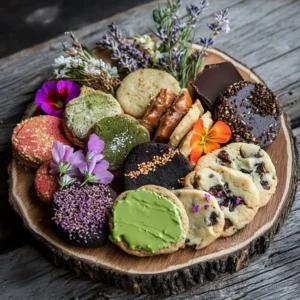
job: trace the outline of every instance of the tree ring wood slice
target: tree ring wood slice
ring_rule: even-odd
[[[137,294],[141,293],[162,294],[168,295],[182,292],[204,281],[216,279],[219,273],[238,271],[244,267],[252,256],[265,252],[269,245],[270,241],[278,231],[289,213],[294,199],[297,186],[297,155],[294,141],[287,116],[282,115],[282,127],[276,140],[272,145],[265,149],[270,156],[276,168],[278,179],[278,184],[276,192],[268,204],[259,210],[253,221],[244,229],[230,237],[220,238],[205,248],[197,251],[188,247],[172,254],[141,258],[129,255],[110,242],[104,247],[93,249],[84,249],[69,245],[58,237],[50,226],[47,207],[37,198],[34,188],[34,171],[24,169],[14,158],[9,168],[10,180],[10,196],[9,200],[12,206],[24,222],[24,224],[35,237],[49,248],[56,264],[65,265],[79,273],[84,273],[93,278]],[[256,82],[263,82],[260,78],[244,65],[219,50],[210,49],[205,64],[210,64],[231,61],[238,69],[244,79]],[[24,118],[40,114],[39,109],[33,103],[25,113]]]

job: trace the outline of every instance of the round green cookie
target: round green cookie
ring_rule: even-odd
[[[112,96],[108,94],[91,94],[79,97],[69,102],[66,106],[64,116],[64,124],[68,131],[72,136],[67,136],[72,140],[79,140],[77,144],[81,142],[85,142],[87,139],[88,132],[91,127],[105,117],[115,116],[122,113],[121,107],[116,99]]]
[[[126,115],[118,115],[120,116],[108,117],[104,118],[99,122],[94,125],[91,131],[100,137],[105,143],[105,148],[103,152],[104,158],[109,162],[110,166],[110,170],[115,170],[121,168],[125,160],[129,153],[136,145],[144,143],[149,141],[150,139],[149,133],[146,128],[145,128],[138,123],[138,121],[131,117]]]

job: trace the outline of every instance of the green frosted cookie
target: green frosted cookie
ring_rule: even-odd
[[[70,139],[74,140],[75,144],[86,141],[89,129],[96,123],[102,119],[106,117],[114,116],[122,113],[121,107],[116,99],[112,96],[108,94],[102,94],[96,93],[79,97],[69,102],[66,106],[64,116],[64,126],[67,127],[67,134]],[[80,141],[76,143],[76,140]]]
[[[105,160],[107,160],[110,164],[110,170],[115,170],[121,168],[123,164],[125,159],[129,153],[136,145],[144,143],[149,141],[150,137],[147,129],[142,126],[133,118],[129,116],[125,115],[118,115],[120,116],[108,117],[104,118],[99,122],[94,125],[91,132],[97,134],[105,143],[105,148],[103,152]]]

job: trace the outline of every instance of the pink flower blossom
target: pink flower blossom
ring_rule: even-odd
[[[35,101],[37,105],[41,107],[41,108],[46,114],[56,116],[62,116],[63,114],[64,108],[67,103],[80,95],[80,86],[70,80],[59,80],[58,82],[54,81],[49,81],[45,82],[42,86],[37,92],[35,97]]]

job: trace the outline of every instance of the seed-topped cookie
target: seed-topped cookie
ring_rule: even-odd
[[[269,155],[257,145],[244,143],[233,143],[214,151],[200,158],[194,170],[198,170],[204,167],[211,167],[221,165],[241,172],[251,178],[258,189],[260,198],[259,205],[261,207],[265,206],[269,201],[276,190],[277,182],[276,170]]]
[[[205,191],[212,195],[216,198],[225,217],[225,222],[224,229],[221,236],[229,236],[233,234],[237,231],[243,228],[252,221],[258,209],[259,199],[259,194],[257,189],[252,180],[247,176],[237,171],[228,169],[221,166],[217,166],[210,168],[202,168],[187,175],[185,181],[185,187],[193,189],[197,189]]]
[[[146,143],[136,146],[129,154],[125,162],[123,167],[124,185],[126,190],[135,189],[148,184],[158,185],[170,189],[178,189],[182,187],[182,179],[192,170],[188,161],[179,151],[179,150],[166,144],[150,142],[151,143]]]
[[[128,253],[138,256],[148,256],[171,253],[176,251],[184,245],[189,226],[189,222],[184,207],[178,198],[170,191],[164,188],[152,185],[147,185],[135,190],[127,191],[119,195],[113,207],[110,223],[111,232],[110,239],[123,250]]]
[[[246,81],[242,81],[229,86],[225,92],[220,95],[215,110],[215,116],[216,120],[221,120],[229,126],[232,132],[232,142],[246,142],[260,145],[261,147],[265,147],[271,144],[277,136],[280,129],[281,122],[280,115],[283,113],[281,107],[275,94],[269,89],[261,83],[254,83]]]
[[[73,143],[81,147],[84,147],[88,136],[88,132],[91,127],[105,117],[113,116],[121,114],[122,110],[120,105],[116,99],[112,96],[108,94],[101,93],[96,93],[79,97],[69,102],[66,106],[63,121],[64,119],[64,129],[67,136]]]
[[[141,69],[131,73],[124,78],[120,86],[117,91],[116,96],[117,99],[121,105],[125,113],[132,116],[136,118],[142,118],[145,113],[152,98],[156,96],[160,91],[162,89],[170,89],[176,94],[180,93],[180,88],[179,84],[175,78],[171,75],[161,70],[153,69]]]
[[[196,249],[200,249],[206,247],[220,236],[223,231],[225,220],[224,215],[215,197],[211,195],[206,192],[198,190],[186,189],[173,190],[173,193],[180,199],[184,206],[189,219],[189,231],[186,240],[186,244],[190,246],[195,246]]]
[[[115,170],[121,168],[125,160],[129,153],[136,145],[144,143],[149,142],[150,138],[148,130],[144,127],[139,124],[137,120],[130,116],[126,115],[118,115],[120,116],[107,117],[98,122],[92,127],[91,132],[96,134],[104,141],[105,145],[103,153],[105,160],[109,161],[109,166],[110,170]]]
[[[67,241],[72,244],[84,247],[98,247],[104,245],[108,239],[109,231],[108,225],[109,217],[116,194],[110,187],[103,184],[86,184],[81,187],[81,182],[77,182],[72,185],[66,187],[55,192],[51,206],[51,220],[55,230]]]

